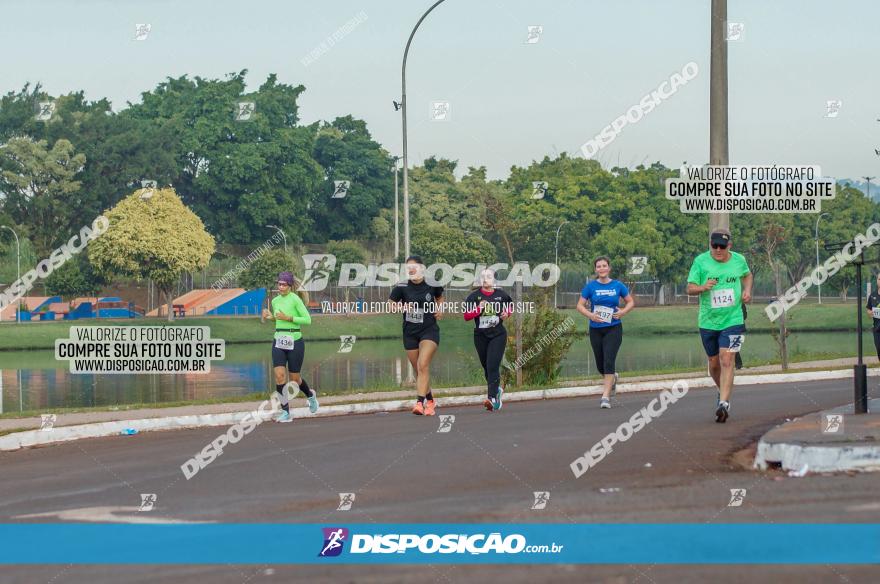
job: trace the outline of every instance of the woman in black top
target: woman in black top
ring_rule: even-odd
[[[501,410],[503,389],[500,385],[500,366],[506,349],[507,333],[503,323],[513,311],[513,301],[507,293],[495,287],[495,279],[493,270],[486,269],[481,274],[481,287],[466,298],[464,320],[475,320],[474,342],[488,385],[487,398],[484,402],[484,407],[490,411]]]
[[[403,309],[403,341],[408,360],[416,372],[417,394],[417,402],[412,411],[416,415],[435,415],[436,407],[430,387],[430,376],[429,367],[440,341],[440,331],[436,320],[442,316],[441,305],[443,294],[443,288],[429,285],[424,279],[424,265],[420,256],[412,256],[406,259],[408,281],[397,285],[391,290],[390,301]]]
[[[877,288],[873,293],[868,296],[866,309],[873,319],[873,324],[872,328],[875,347],[879,360],[880,358],[880,273],[877,276]]]

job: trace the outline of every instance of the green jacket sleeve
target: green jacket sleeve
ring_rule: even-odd
[[[295,295],[295,310],[291,322],[298,325],[311,325],[311,315],[299,295]]]

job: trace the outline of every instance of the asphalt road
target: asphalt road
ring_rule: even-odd
[[[223,428],[171,431],[81,441],[55,446],[0,454],[0,518],[1,522],[121,519],[128,522],[148,517],[186,521],[336,523],[411,522],[587,522],[880,522],[880,474],[788,477],[777,472],[761,473],[749,470],[750,450],[763,432],[784,419],[846,403],[853,396],[850,380],[737,387],[729,421],[724,425],[714,423],[715,391],[696,388],[580,478],[575,478],[568,464],[654,398],[655,394],[622,394],[611,410],[599,410],[596,397],[506,404],[502,412],[490,413],[476,407],[439,409],[438,413],[456,416],[449,432],[438,433],[439,419],[400,413],[297,420],[291,424],[262,424],[188,481],[179,466],[223,432]],[[209,579],[214,583],[313,581],[383,581],[467,582],[499,577],[511,582],[742,582],[880,582],[880,568],[869,566],[390,566],[251,566],[127,567],[54,566],[0,568],[0,582],[191,582]],[[141,493],[155,493],[158,501],[150,514],[136,512]],[[533,510],[534,491],[549,491],[551,499],[544,510]],[[742,507],[728,507],[731,489],[747,489]],[[338,512],[339,493],[355,493],[352,509]]]

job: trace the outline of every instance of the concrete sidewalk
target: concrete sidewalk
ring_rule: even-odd
[[[880,399],[871,399],[868,403],[868,414],[855,415],[851,404],[801,417],[778,426],[765,434],[759,442],[754,466],[759,469],[778,468],[788,471],[794,476],[800,476],[808,472],[880,471]]]
[[[132,432],[155,431],[217,426],[232,426],[255,419],[260,423],[269,419],[272,408],[264,401],[101,412],[86,412],[57,415],[51,426],[42,429],[40,418],[12,419],[3,421],[8,433],[0,436],[0,452],[82,439],[118,435]],[[352,395],[323,397],[321,409],[315,414],[310,414],[302,399],[292,401],[291,413],[295,418],[367,414],[407,410],[413,406],[414,392],[410,389],[404,391],[364,393]],[[621,380],[617,393],[654,392],[672,388],[679,381],[686,380],[690,389],[707,388],[714,390],[714,382],[704,374],[695,372],[688,374],[673,374]],[[736,380],[736,385],[754,385],[848,379],[853,376],[850,369],[831,371],[810,371],[775,373],[764,373],[752,370],[748,376],[743,369]],[[602,387],[595,382],[589,385],[569,384],[552,388],[505,392],[505,399],[509,402],[591,396],[601,395]],[[436,389],[438,404],[442,407],[480,404],[485,396],[483,386]]]

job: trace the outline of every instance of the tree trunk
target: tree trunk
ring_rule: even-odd
[[[174,319],[173,308],[173,304],[172,291],[170,288],[163,291],[165,295],[166,299],[168,314],[167,320],[172,323]]]
[[[783,370],[788,370],[787,339],[787,330],[785,322],[786,318],[784,310],[778,320],[779,331],[778,342],[780,350],[780,354]],[[775,282],[776,294],[777,298],[781,298],[783,294],[782,284],[781,279],[780,268],[778,264],[774,261],[773,268]]]

